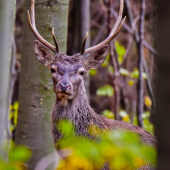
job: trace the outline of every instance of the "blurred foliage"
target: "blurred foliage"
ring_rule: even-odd
[[[114,90],[112,86],[108,85],[106,85],[104,86],[99,88],[96,93],[98,94],[96,95],[106,96],[110,97],[114,94]]]
[[[133,86],[135,82],[133,80],[129,80],[128,83],[129,86]]]
[[[139,136],[131,132],[127,131],[120,131],[116,130],[112,131],[106,131],[104,132],[96,127],[93,126],[89,128],[89,132],[90,132],[92,136],[96,137],[96,140],[91,140],[83,136],[78,136],[74,134],[74,126],[70,122],[66,121],[61,121],[59,125],[60,132],[63,134],[63,138],[58,143],[68,157],[64,158],[65,159],[60,160],[57,170],[64,170],[69,169],[80,170],[100,170],[104,165],[107,162],[112,169],[123,170],[131,170],[135,168],[140,168],[148,163],[154,166],[156,165],[156,153],[155,149],[150,146],[141,144]],[[61,152],[62,155],[62,149]]]
[[[134,68],[134,71],[130,73],[130,76],[133,78],[137,79],[139,76],[139,72],[137,68]],[[147,79],[147,75],[144,71],[142,74],[142,77],[145,79]]]
[[[109,110],[104,110],[102,114],[104,116],[110,119],[115,119],[114,113]]]
[[[153,124],[149,121],[150,116],[150,112],[148,111],[144,113],[143,112],[142,116],[144,129],[153,135],[154,135],[154,128]],[[121,109],[119,112],[119,115],[121,119],[122,120],[129,123],[131,122],[130,117],[125,111]],[[102,113],[102,115],[110,119],[114,119],[115,121],[115,118],[114,113],[109,110],[104,110]],[[137,126],[138,124],[137,120],[137,116],[134,116],[134,120],[133,124]]]
[[[129,71],[123,68],[120,68],[119,73],[124,76],[129,76],[129,78],[132,78],[137,79],[139,76],[139,72],[137,68],[136,69],[135,67],[133,72],[129,72]],[[147,79],[147,75],[144,71],[142,74],[142,77],[145,79]]]
[[[90,76],[95,76],[97,74],[97,70],[95,69],[91,69],[89,72]]]
[[[149,133],[154,134],[154,129],[153,124],[149,121],[150,113],[149,111],[142,114],[144,129],[148,131]],[[105,86],[98,88],[96,93],[100,96],[106,96],[110,97],[114,95],[114,90],[112,86],[110,85],[105,85]],[[126,122],[131,122],[129,114],[125,112],[125,111],[120,108],[119,114],[121,119],[122,120]],[[115,119],[114,114],[109,110],[104,110],[102,114],[103,115],[108,118],[111,119]],[[149,96],[145,96],[144,99],[145,104],[149,109],[152,105],[152,101]],[[128,71],[124,69],[120,69],[121,74],[125,76],[128,75],[129,75],[129,73]],[[138,71],[139,70],[135,69],[134,70],[131,74],[136,78],[137,76]],[[135,82],[133,80],[129,80],[128,85],[129,83],[129,87],[130,86],[134,85]],[[132,124],[138,125],[137,121],[137,117],[135,115],[134,119],[134,123]]]
[[[114,72],[114,68],[112,66],[108,66],[108,72],[111,74],[115,73]]]
[[[153,124],[149,121],[150,116],[150,112],[148,110],[146,113],[145,111],[142,115],[143,123],[143,128],[147,131],[153,135],[154,135],[154,128]],[[137,116],[135,116],[134,119],[134,125],[138,125],[137,118]]]
[[[150,97],[148,96],[146,96],[144,97],[145,101],[145,105],[149,107],[153,106],[152,105],[152,101]]]
[[[107,67],[109,63],[110,58],[110,54],[109,52],[103,64],[102,63],[102,67]]]
[[[0,157],[0,170],[23,170],[27,169],[25,162],[28,161],[31,156],[31,150],[24,146],[15,146],[14,143],[11,143],[11,146],[8,154],[8,158],[9,159],[5,160],[4,159]]]
[[[122,74],[124,76],[128,76],[129,75],[129,71],[128,71],[125,69],[121,68],[119,71],[121,75]]]
[[[123,47],[125,46],[123,46],[117,41],[116,40],[115,45],[116,51],[118,55],[118,62],[121,63],[123,62],[123,58],[126,52],[126,49]]]
[[[10,106],[10,109],[9,118],[12,123],[10,125],[10,130],[13,131],[16,127],[17,123],[18,113],[19,104],[20,103],[16,102],[14,104]]]
[[[130,122],[130,118],[128,114],[123,110],[121,110],[120,109],[119,114],[121,117],[123,121],[131,123]]]
[[[153,136],[154,134],[154,128],[153,124],[149,121],[150,116],[150,112],[148,110],[146,113],[145,111],[142,115],[144,129],[151,133]]]

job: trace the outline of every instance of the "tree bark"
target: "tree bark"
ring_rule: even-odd
[[[143,86],[143,79],[142,75],[143,71],[143,61],[144,53],[143,48],[144,32],[144,27],[145,11],[145,0],[141,0],[141,10],[139,26],[140,37],[138,51],[138,57],[139,55],[138,64],[139,76],[137,86],[138,97],[137,114],[138,123],[139,127],[143,128],[143,122],[142,117],[144,100],[143,97],[144,94],[143,89],[144,91]]]
[[[119,88],[120,81],[119,68],[119,64],[117,58],[117,56],[115,50],[115,44],[114,46],[115,42],[113,41],[111,41],[110,44],[110,56],[111,60],[114,70],[114,74],[112,79],[113,83],[114,93],[112,107],[112,109],[111,109],[115,116],[115,120],[119,120],[119,114],[120,98],[120,86]],[[108,5],[108,35],[109,35],[112,29],[113,25],[113,19],[111,11],[112,9],[113,0],[109,0]]]
[[[81,50],[82,45],[87,32],[91,31],[90,30],[90,0],[75,0],[74,3],[74,7],[73,7],[74,12],[73,19],[73,30],[74,30],[73,34],[74,40],[71,46],[70,47],[71,55],[76,54],[74,53],[79,53]],[[84,79],[85,83],[86,91],[86,93],[88,97],[88,100],[90,97],[89,92],[89,88],[90,78],[88,74]],[[89,36],[87,39],[86,44],[86,48],[90,47],[90,33]],[[70,41],[71,43],[71,40]],[[68,42],[69,44],[69,41]]]
[[[52,106],[55,101],[55,95],[53,92],[53,87],[51,78],[51,74],[48,68],[38,62],[33,50],[33,43],[35,38],[28,25],[27,16],[27,10],[31,10],[30,9],[31,0],[26,0],[24,6],[24,15],[25,19],[23,31],[22,50],[21,72],[20,77],[19,100],[19,105],[18,122],[16,132],[16,144],[25,145],[32,149],[32,155],[31,159],[28,163],[28,170],[34,170],[37,163],[44,157],[55,151],[53,142],[52,138],[51,127],[51,112]],[[68,9],[69,4],[68,0],[57,1],[49,0],[35,0],[35,19],[38,31],[46,40],[54,45],[51,33],[51,28],[54,27],[56,35],[59,45],[61,51],[66,52],[67,29]]]
[[[154,113],[153,115],[155,108],[155,99],[152,86],[151,83],[150,77],[149,75],[147,66],[144,54],[143,55],[143,65],[144,71],[145,71],[147,75],[147,79],[146,81],[149,94],[152,100],[152,109],[153,111],[151,113],[151,119],[153,124],[155,124],[154,119],[155,119],[154,117]],[[127,9],[130,22],[131,26],[131,28],[134,22],[131,6],[130,2],[129,0],[125,0],[126,7]],[[135,31],[134,38],[136,42],[138,50],[138,51],[140,50],[139,47],[139,41],[140,39],[137,28],[135,26]],[[153,54],[158,55],[157,51],[153,48],[144,40],[143,41],[143,45],[150,50]]]
[[[9,74],[10,68],[11,52],[11,48],[13,36],[13,30],[15,14],[15,10],[16,4],[15,6],[15,1],[9,0],[0,0],[0,156],[4,156],[7,154],[3,152],[2,151],[2,146],[9,140],[10,136],[8,132],[8,125],[9,121],[8,114],[6,114],[9,106],[8,103],[8,90]]]
[[[159,55],[156,59],[157,70],[156,85],[155,94],[156,92],[156,134],[158,142],[157,148],[158,152],[158,165],[157,170],[169,170],[170,164],[170,134],[169,136],[170,128],[170,47],[169,49],[170,41],[170,26],[169,22],[170,16],[170,9],[169,11],[170,2],[169,0],[165,0],[164,2],[157,0],[156,2],[158,10],[158,19],[156,29],[157,27],[157,35],[156,44]]]

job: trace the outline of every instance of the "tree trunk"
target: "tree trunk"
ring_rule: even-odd
[[[138,101],[137,108],[137,112],[138,126],[142,128],[143,128],[143,122],[142,117],[144,101],[143,96],[144,94],[143,79],[142,75],[143,71],[143,65],[144,51],[143,47],[144,33],[144,29],[145,13],[145,0],[141,0],[141,8],[140,17],[139,26],[140,38],[138,46],[139,46],[138,49],[139,49],[138,52],[138,64],[139,76],[137,86],[137,91],[138,95],[137,100]]]
[[[13,36],[13,29],[15,14],[15,1],[9,0],[0,0],[0,153],[1,155],[0,156],[4,156],[4,152],[2,152],[2,146],[7,142],[10,137],[9,133],[8,132],[8,125],[9,121],[8,114],[6,114],[9,106],[8,103],[8,88],[9,76],[10,66],[11,52],[11,48]]]
[[[90,31],[90,0],[76,0],[74,1],[74,5],[73,10],[74,10],[73,21],[73,28],[74,32],[73,33],[74,41],[71,40],[67,42],[69,43],[74,42],[70,45],[69,45],[71,53],[71,55],[72,55],[81,51],[81,46],[82,48],[83,41],[86,35],[86,33]],[[89,98],[90,98],[89,91],[89,79],[90,79],[89,75],[87,76],[86,76],[84,80],[85,80],[86,93],[88,97]],[[86,44],[86,48],[90,47],[90,33],[89,36],[87,39]]]
[[[166,0],[163,2],[156,0],[158,11],[157,32],[157,41],[156,39],[157,45],[156,43],[159,56],[155,59],[157,59],[157,66],[158,72],[157,70],[156,85],[156,91],[155,89],[156,95],[156,134],[158,142],[158,170],[169,170],[170,168],[170,134],[169,136],[170,128],[170,47],[169,49],[170,41],[170,26],[169,22],[170,16],[170,9],[169,11],[170,1]]]
[[[31,0],[26,0],[24,6],[24,15],[25,19],[23,31],[22,54],[22,65],[20,77],[19,101],[19,105],[18,122],[16,132],[16,144],[26,145],[32,149],[32,157],[28,164],[28,170],[34,170],[37,163],[44,157],[55,151],[54,150],[54,146],[52,138],[51,127],[51,112],[52,106],[55,101],[55,95],[53,92],[53,87],[51,78],[51,74],[48,68],[38,62],[33,50],[33,43],[35,38],[28,25],[27,16],[27,10],[31,10],[30,9]],[[67,29],[68,9],[68,0],[57,1],[49,0],[35,0],[35,17],[37,28],[40,34],[50,43],[54,44],[52,38],[51,32],[51,28],[54,27],[56,35],[60,48],[61,52],[66,52]]]

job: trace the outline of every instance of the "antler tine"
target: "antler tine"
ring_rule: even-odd
[[[123,12],[124,4],[124,0],[120,0],[120,6],[119,15],[117,20],[110,34],[109,35],[104,41],[97,45],[92,47],[85,50],[84,53],[86,53],[86,54],[97,50],[99,49],[110,42],[111,40],[117,36],[121,29],[125,21],[126,17],[124,18],[122,22],[121,23]]]
[[[59,52],[59,46],[57,40],[55,36],[54,28],[52,28],[52,33],[53,39],[55,43],[56,47],[56,51]]]
[[[60,51],[48,42],[41,36],[37,30],[35,22],[35,10],[34,8],[35,4],[35,0],[32,0],[31,3],[31,17],[29,11],[28,12],[28,19],[29,25],[32,31],[36,37],[40,42],[51,50],[56,53],[57,52],[58,52]]]
[[[84,39],[81,51],[80,55],[81,53],[81,55],[84,54],[86,42],[88,37],[88,33],[87,31],[86,35],[85,39]]]

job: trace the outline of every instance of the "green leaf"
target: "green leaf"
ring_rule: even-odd
[[[121,68],[119,71],[121,75],[122,74],[124,76],[128,76],[129,75],[129,71],[125,69]]]
[[[97,89],[97,93],[96,91],[97,95],[102,96],[106,96],[110,97],[114,94],[114,90],[112,86],[108,85],[104,85],[106,86],[100,87],[101,88]]]
[[[66,136],[70,136],[71,134],[71,137],[74,133],[74,128],[72,124],[68,121],[67,120],[63,120],[59,122],[58,127],[62,134],[64,134]]]
[[[114,72],[114,68],[112,66],[108,66],[108,72],[111,74],[115,73]]]
[[[102,113],[102,115],[110,119],[115,119],[114,113],[109,110],[104,110]]]
[[[134,78],[138,78],[139,76],[139,71],[136,69],[129,75]],[[147,75],[144,71],[142,74],[142,77],[145,79],[147,79]]]
[[[134,70],[130,75],[132,76],[130,77],[137,78],[139,77],[139,71],[138,70]]]
[[[126,51],[127,50],[123,47],[125,46],[122,46],[117,40],[115,43],[115,47],[118,55],[118,59],[119,63],[122,63],[123,61],[123,56],[125,55]]]
[[[102,169],[104,163],[108,161],[112,169],[140,169],[143,164],[144,166],[146,162],[150,163],[154,165],[156,164],[156,153],[155,149],[150,146],[144,145],[140,142],[140,138],[137,134],[127,131],[117,130],[113,130],[102,132],[100,130],[98,127],[92,126],[92,130],[96,132],[96,127],[98,130],[99,136],[97,136],[97,140],[92,140],[86,137],[78,136],[73,135],[71,141],[69,136],[62,139],[66,144],[65,149],[69,151],[68,148],[70,148],[72,154],[66,159],[64,159],[59,163],[60,169],[74,169]],[[105,111],[106,113],[111,111]],[[125,116],[124,112],[122,116]],[[66,127],[67,125],[62,124]]]
[[[108,64],[110,59],[110,54],[109,52],[105,60],[105,61],[102,65],[102,67],[107,67]]]
[[[90,75],[91,76],[95,76],[97,74],[97,70],[96,69],[92,69],[89,71]]]
[[[31,152],[30,149],[26,148],[28,147],[22,146],[15,146],[14,148],[9,151],[9,159],[13,161],[17,161],[24,162],[28,160],[31,156]]]

